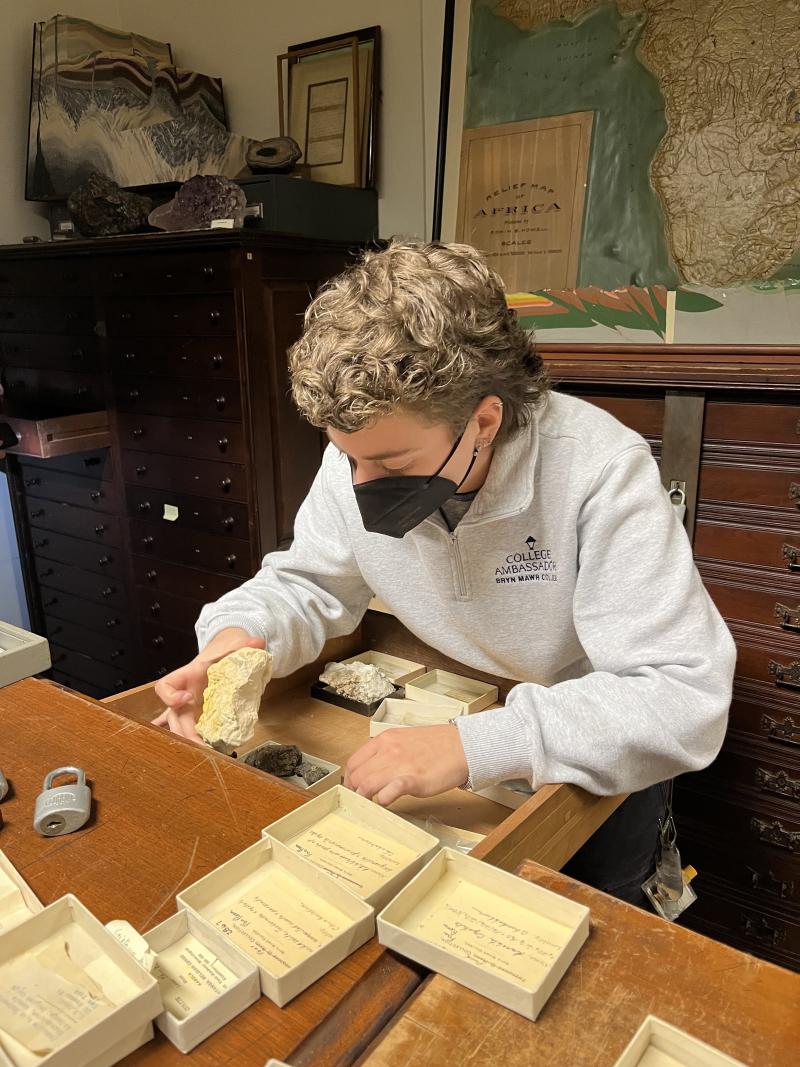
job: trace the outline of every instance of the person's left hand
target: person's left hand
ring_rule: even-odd
[[[346,766],[344,782],[346,787],[386,807],[402,796],[429,797],[463,785],[467,779],[469,770],[458,730],[453,724],[389,729],[375,736],[353,754]]]

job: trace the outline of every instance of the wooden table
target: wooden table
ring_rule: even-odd
[[[127,719],[91,699],[68,693],[47,682],[28,680],[0,689],[1,766],[13,787],[2,806],[5,827],[0,831],[0,846],[45,905],[70,891],[101,920],[124,919],[143,932],[174,913],[176,893],[258,839],[264,825],[300,805],[306,797],[297,789],[173,735]],[[264,997],[193,1051],[188,1058],[200,1067],[262,1067],[270,1055],[283,1060],[312,1034],[325,1045],[317,1063],[351,1062],[420,981],[421,970],[386,953],[374,938],[281,1010]],[[93,819],[82,831],[45,840],[32,829],[33,807],[47,771],[69,763],[83,767],[93,788]],[[157,1064],[161,1067],[183,1064],[188,1060],[157,1031],[155,1040],[124,1060],[126,1066]]]
[[[537,864],[526,861],[516,873],[591,908],[591,935],[535,1024],[437,974],[427,979],[360,1062],[358,1067],[396,1067],[407,1065],[475,1067],[495,1063],[508,1067],[529,1067],[535,1063],[571,1067],[611,1067],[648,1014],[654,1014],[752,1067],[789,1067],[800,1058],[800,976],[674,925]]]

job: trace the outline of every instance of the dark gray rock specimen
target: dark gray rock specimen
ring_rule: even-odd
[[[110,178],[96,171],[91,173],[84,183],[72,191],[67,200],[67,208],[74,223],[82,235],[89,237],[109,236],[136,232],[147,227],[149,214],[153,206],[151,198],[124,190]]]
[[[281,777],[288,777],[295,774],[302,761],[302,754],[298,747],[293,745],[266,744],[241,757],[243,762],[261,771]]]
[[[296,772],[309,787],[327,775],[329,772],[323,768],[313,763],[304,760],[299,766]]]

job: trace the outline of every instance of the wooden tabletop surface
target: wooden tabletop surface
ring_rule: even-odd
[[[0,847],[45,905],[71,891],[102,921],[125,919],[141,932],[149,929],[176,911],[175,894],[259,838],[262,827],[301,804],[305,796],[294,788],[166,732],[125,718],[91,699],[68,693],[45,681],[29,680],[0,689],[0,765],[13,787],[1,806],[5,825],[0,832]],[[262,1067],[270,1055],[283,1060],[312,1035],[329,1037],[315,1047],[314,1064],[350,1063],[418,983],[422,971],[388,954],[373,939],[281,1010],[264,997],[185,1057],[157,1031],[155,1040],[124,1060],[126,1067],[154,1064],[164,1067],[190,1062],[201,1067]],[[68,763],[83,767],[93,791],[93,816],[86,828],[64,837],[45,839],[32,830],[34,804],[48,771]]]
[[[396,1019],[359,1062],[359,1067],[441,1067],[501,1064],[505,1067],[529,1067],[535,1063],[570,1067],[612,1067],[646,1016],[652,1014],[752,1067],[789,1067],[800,1062],[800,976],[687,930],[610,897],[536,863],[525,862],[516,873],[591,908],[591,935],[535,1023],[439,975],[430,976],[400,1011]]]

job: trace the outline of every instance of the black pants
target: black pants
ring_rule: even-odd
[[[655,868],[658,837],[658,823],[665,815],[668,783],[660,783],[642,791],[630,795],[563,868],[563,873],[629,903],[650,909],[650,904],[641,888],[642,883],[652,874]]]

